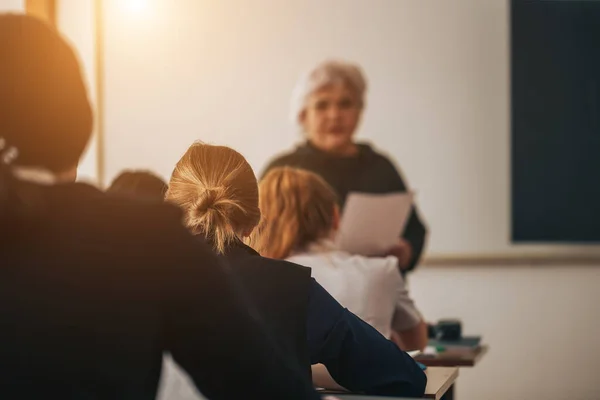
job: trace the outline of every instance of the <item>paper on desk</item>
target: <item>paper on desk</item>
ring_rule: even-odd
[[[414,194],[405,192],[384,194],[370,194],[353,192],[348,195],[336,240],[339,249],[355,254],[359,254],[368,256],[383,255],[398,243],[399,237],[403,233],[412,209]]]
[[[411,357],[414,358],[418,356],[423,353],[419,350],[415,350],[413,351],[409,351],[405,352]]]

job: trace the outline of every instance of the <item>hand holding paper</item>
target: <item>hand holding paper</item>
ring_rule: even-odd
[[[401,193],[379,194],[350,193],[347,199],[336,240],[339,248],[354,254],[359,254],[367,256],[380,256],[386,254],[399,243],[399,237],[403,233],[412,210],[413,200],[413,193]]]
[[[387,255],[391,255],[395,256],[398,260],[399,268],[403,269],[407,268],[410,264],[413,254],[412,246],[409,242],[402,238],[400,238],[395,246],[390,249],[387,253]]]

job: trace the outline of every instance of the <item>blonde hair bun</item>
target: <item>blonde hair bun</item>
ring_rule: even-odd
[[[248,230],[254,228],[259,222],[261,215],[258,205],[258,186],[256,178],[249,164],[241,154],[230,148],[223,146],[214,146],[195,142],[186,152],[177,164],[173,172],[166,196],[167,200],[180,206],[185,211],[185,221],[188,228],[196,234],[202,234],[211,239],[216,250],[222,253],[226,250],[226,246]]]
[[[200,191],[198,198],[195,203],[191,208],[193,212],[195,212],[197,217],[203,215],[207,212],[212,209],[216,209],[219,204],[219,202],[224,196],[225,191],[223,187],[216,188],[207,188]]]
[[[240,202],[230,196],[226,187],[214,187],[201,190],[197,199],[190,209],[189,216],[190,222],[194,225],[203,225],[207,227],[213,227],[217,225],[221,226],[226,225],[231,225],[230,221],[236,212],[244,212],[244,209]]]

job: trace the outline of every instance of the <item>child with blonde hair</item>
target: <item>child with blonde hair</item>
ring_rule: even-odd
[[[263,250],[265,256],[294,262],[312,268],[312,276],[340,303],[375,328],[387,338],[395,337],[404,350],[422,350],[427,344],[427,329],[421,315],[410,297],[398,268],[398,260],[394,257],[366,257],[347,253],[336,248],[334,238],[340,219],[337,197],[332,188],[319,176],[309,171],[287,167],[279,167],[271,170],[260,183],[260,207],[266,217],[261,227],[261,235],[257,237],[256,245]]]

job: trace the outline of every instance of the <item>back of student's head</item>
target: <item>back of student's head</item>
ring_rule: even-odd
[[[244,236],[254,229],[260,220],[261,215],[258,205],[258,183],[252,168],[241,154],[228,147],[195,143],[190,147],[177,164],[173,172],[166,195],[166,199],[182,208],[184,212],[186,225],[193,233],[206,235],[213,243],[217,252],[224,252],[227,245],[237,237]]]
[[[261,226],[260,233],[254,239],[257,247],[261,249],[263,256],[275,258],[285,258],[295,251],[303,248],[312,243],[328,236],[334,227],[337,202],[337,197],[333,189],[319,176],[309,171],[287,167],[273,168],[263,179],[260,184],[260,200],[259,205],[264,215],[264,220]]]
[[[18,185],[13,176],[16,167],[42,169],[55,174],[74,170],[91,134],[92,128],[92,113],[77,56],[55,29],[38,19],[24,15],[0,14],[0,203],[0,226],[2,230],[11,229],[6,222],[15,218],[17,208],[26,208],[22,196],[15,193]]]
[[[126,170],[117,176],[113,181],[107,191],[109,193],[123,196],[140,198],[159,201],[163,200],[167,189],[167,184],[161,178],[150,172],[146,171],[134,171]]]

